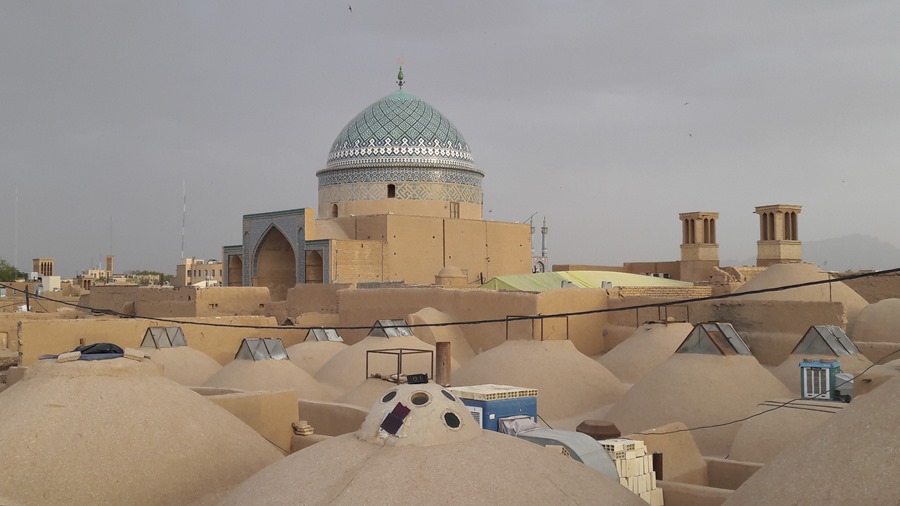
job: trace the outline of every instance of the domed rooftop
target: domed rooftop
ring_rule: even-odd
[[[656,366],[668,359],[679,347],[684,340],[694,328],[690,323],[678,322],[671,323],[663,322],[649,322],[636,329],[630,337],[596,360],[623,382],[634,384],[647,374]]]
[[[299,451],[258,473],[231,492],[221,505],[263,504],[272,505],[321,504],[420,504],[424,502],[438,504],[576,504],[641,505],[646,503],[617,482],[590,468],[558,453],[551,452],[540,446],[511,436],[481,430],[461,401],[448,391],[433,383],[395,386],[373,404],[365,421],[357,432],[332,438]]]
[[[291,362],[311,375],[315,375],[321,367],[337,354],[349,346],[343,342],[327,341],[305,341],[291,346],[286,349]]]
[[[732,460],[761,463],[768,463],[780,453],[810,433],[819,430],[824,424],[829,423],[833,415],[851,406],[841,402],[806,400],[794,400],[788,404],[788,398],[761,402],[752,413],[753,417],[741,423],[731,447],[728,458]]]
[[[461,133],[448,119],[426,102],[402,89],[403,83],[402,68],[398,78],[399,90],[384,97],[363,110],[342,129],[332,145],[325,168],[317,172],[320,218],[335,218],[348,215],[360,216],[390,214],[441,217],[450,216],[469,219],[482,219],[482,183],[485,174],[476,168],[468,145]]]
[[[897,427],[900,422],[900,380],[895,379],[884,384],[870,394],[855,400],[838,413],[773,458],[770,462],[754,474],[726,500],[725,505],[849,504],[882,505],[895,505],[899,497],[896,477],[900,469],[900,449],[897,445]]]
[[[332,395],[308,373],[288,360],[262,360],[258,361],[241,359],[236,359],[208,378],[202,386],[234,389],[248,391],[296,390],[300,399],[332,401]]]
[[[602,365],[579,352],[571,341],[555,340],[536,341],[530,340],[509,340],[498,346],[475,356],[452,374],[453,386],[466,386],[492,383],[534,388],[539,391],[538,404],[540,415],[558,428],[556,422],[614,403],[625,394],[625,386]]]
[[[142,353],[150,357],[151,361],[163,367],[162,375],[182,385],[189,386],[200,386],[223,367],[220,364],[204,353],[186,346],[179,347],[158,349],[154,348],[141,348]]]
[[[829,284],[822,284],[776,291],[743,295],[740,299],[745,299],[776,301],[796,301],[841,302],[846,306],[848,318],[852,320],[868,304],[863,297],[839,280]],[[817,266],[807,263],[785,263],[771,265],[764,271],[738,288],[734,293],[742,293],[816,281],[823,281],[831,279],[831,275],[820,270]]]
[[[363,110],[343,128],[333,143],[325,170],[359,167],[390,167],[403,166],[445,168],[457,168],[476,170],[470,149],[463,136],[452,123],[431,105],[412,94],[399,90],[384,97]]]
[[[159,366],[149,361],[139,362],[119,359],[62,363],[42,361],[29,368],[24,379],[0,394],[0,445],[5,453],[0,462],[0,495],[24,505],[123,504],[134,505],[209,504],[254,473],[282,458],[280,452],[245,423],[196,393],[161,376]]]
[[[741,355],[708,355],[696,353],[676,353],[641,378],[606,414],[606,419],[615,423],[623,434],[639,432],[673,422],[683,422],[689,427],[713,425],[747,416],[759,403],[771,399],[791,397],[791,392],[751,356]],[[696,442],[704,456],[723,456],[727,454],[739,425],[727,425],[694,432]]]
[[[854,319],[851,319],[848,325],[847,333],[855,342],[872,343],[900,343],[900,336],[896,331],[900,323],[900,299],[893,298],[880,301],[863,308]]]

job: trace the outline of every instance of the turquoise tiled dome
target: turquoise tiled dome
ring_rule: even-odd
[[[461,169],[481,173],[475,167],[469,147],[462,135],[450,121],[428,103],[411,94],[401,90],[384,97],[363,110],[344,127],[333,143],[324,172],[337,169],[418,167],[430,169]]]

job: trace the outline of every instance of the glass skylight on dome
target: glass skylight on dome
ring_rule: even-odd
[[[818,325],[811,326],[792,352],[792,354],[825,355],[832,355],[836,356],[845,355],[857,355],[860,353],[858,349],[855,345],[839,326],[833,325]]]
[[[142,348],[153,348],[160,349],[187,346],[185,337],[181,327],[175,326],[169,327],[148,327],[144,335],[141,345]]]
[[[265,360],[289,360],[288,355],[280,338],[244,338],[234,358],[236,359],[258,361]]]
[[[309,330],[307,335],[305,341],[320,341],[343,342],[342,338],[334,328],[314,328]]]
[[[722,355],[747,355],[752,356],[752,352],[731,324],[727,323],[712,322],[697,324],[675,353],[692,353]]]
[[[391,338],[389,337],[411,336],[415,335],[409,327],[407,322],[401,318],[397,320],[378,320],[373,326],[368,335],[371,336],[384,337]]]

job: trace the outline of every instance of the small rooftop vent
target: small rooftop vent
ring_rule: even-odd
[[[277,338],[244,338],[234,358],[236,359],[258,361],[265,360],[290,360],[281,339]]]
[[[389,338],[391,337],[410,336],[414,335],[407,322],[401,318],[396,320],[377,320],[371,329],[368,335],[370,336],[385,337]]]
[[[148,327],[144,335],[141,345],[142,348],[153,348],[160,349],[187,346],[185,337],[181,327],[175,326],[169,327]]]
[[[334,328],[314,328],[309,330],[305,340],[306,342],[315,341],[320,341],[343,342],[342,338]]]
[[[857,355],[860,353],[858,349],[855,345],[839,326],[833,325],[812,325],[791,353],[794,354],[817,355],[831,355],[835,356],[850,355]]]
[[[752,356],[750,349],[730,323],[710,322],[696,325],[675,353],[691,353],[721,355],[743,355]]]

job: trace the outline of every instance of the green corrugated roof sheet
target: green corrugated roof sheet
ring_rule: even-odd
[[[693,283],[636,274],[608,271],[565,271],[530,274],[499,276],[493,278],[481,286],[481,288],[503,291],[514,291],[539,292],[563,287],[563,283],[567,281],[580,288],[603,288],[603,282],[610,282],[613,287],[620,286],[647,286],[691,287]]]

